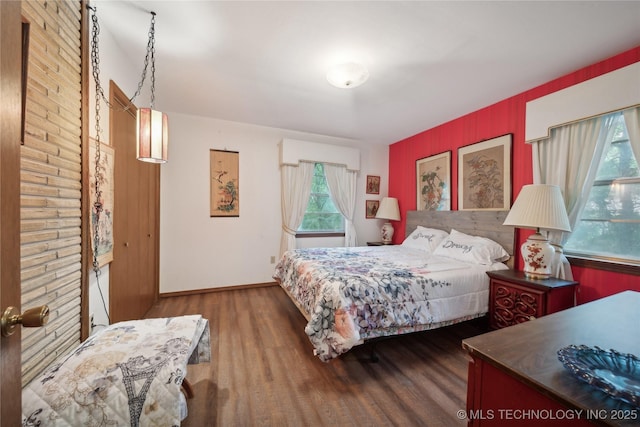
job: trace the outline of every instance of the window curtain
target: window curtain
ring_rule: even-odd
[[[295,234],[303,219],[309,199],[311,191],[311,184],[314,172],[314,163],[300,162],[297,166],[287,165],[281,165],[281,200],[282,222],[282,231],[280,249],[280,257],[288,250],[295,249],[296,245]]]
[[[357,235],[353,220],[355,209],[357,172],[353,171],[348,171],[346,167],[329,164],[324,164],[324,169],[328,187],[330,192],[333,203],[345,218],[345,247],[350,247],[357,246]]]
[[[608,115],[585,120],[556,128],[551,131],[550,138],[532,143],[533,153],[533,184],[551,184],[559,186],[563,194],[571,228],[575,229],[578,220],[585,205],[595,178],[600,161],[608,146],[613,130],[614,115]],[[559,253],[552,267],[552,275],[561,278],[572,280],[572,274],[569,263],[564,255]],[[562,232],[552,231],[548,235],[551,243],[560,247],[566,242],[568,235]]]
[[[640,162],[640,107],[638,108],[634,108],[623,111],[624,118],[628,133],[630,145],[631,145],[635,158]]]

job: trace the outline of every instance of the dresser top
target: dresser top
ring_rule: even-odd
[[[578,380],[562,365],[557,356],[558,350],[569,345],[578,345],[597,346],[605,350],[613,349],[622,353],[640,354],[640,292],[626,291],[608,297],[523,323],[463,340],[463,346],[470,354],[491,364],[520,380],[533,388],[571,408],[587,410],[602,409],[638,409],[610,397],[588,384]]]

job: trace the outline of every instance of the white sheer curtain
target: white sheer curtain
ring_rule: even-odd
[[[345,218],[345,247],[350,247],[357,246],[357,235],[353,220],[355,209],[357,172],[347,170],[345,166],[341,166],[329,164],[324,164],[324,169],[328,187],[335,206]]]
[[[295,239],[296,231],[300,225],[303,219],[309,199],[311,191],[311,184],[314,173],[314,163],[300,162],[298,166],[286,165],[281,165],[281,200],[282,222],[282,231],[280,249],[280,257],[288,250],[297,248]]]
[[[628,133],[630,145],[631,145],[635,158],[640,162],[640,107],[634,108],[623,111],[624,118]]]
[[[608,115],[585,120],[553,129],[549,139],[533,142],[533,178],[534,184],[553,184],[559,186],[563,194],[571,227],[574,229],[589,196],[590,190],[593,184],[600,161],[608,146],[613,128],[614,115]],[[557,259],[552,267],[554,276],[567,279],[572,279],[572,273],[566,258],[562,255]],[[565,243],[568,236],[561,232],[549,232],[549,238],[552,243],[560,246]]]

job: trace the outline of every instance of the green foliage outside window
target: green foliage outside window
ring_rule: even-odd
[[[580,255],[612,257],[627,261],[636,262],[640,261],[640,168],[632,150],[623,116],[619,115],[614,136],[599,166],[595,181],[577,227],[573,231],[565,246],[566,252]]]
[[[335,206],[331,198],[325,176],[323,164],[316,162],[311,188],[311,193],[304,218],[298,232],[344,232],[344,220],[342,215]]]

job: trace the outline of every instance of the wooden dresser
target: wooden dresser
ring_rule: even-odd
[[[597,346],[605,350],[614,349],[620,352],[640,355],[640,292],[626,291],[621,293],[533,320],[464,340],[462,344],[471,357],[468,374],[467,417],[469,426],[545,426],[640,425],[640,409],[615,399],[574,377],[557,358],[557,350],[572,344],[578,345]]]

